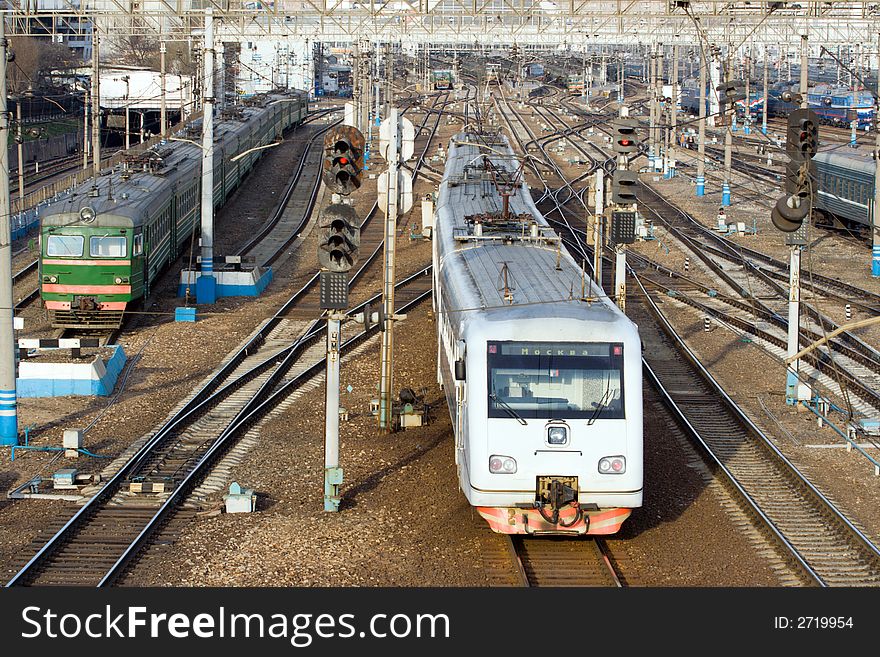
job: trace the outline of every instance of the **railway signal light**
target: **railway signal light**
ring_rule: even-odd
[[[633,118],[617,118],[612,120],[612,126],[614,130],[614,134],[613,149],[615,153],[622,154],[630,154],[638,151],[638,143],[636,136],[637,120]]]
[[[816,155],[819,141],[818,128],[819,121],[815,112],[807,109],[796,109],[789,115],[788,120],[786,152],[793,161],[802,162],[811,158]]]
[[[818,118],[813,111],[801,108],[791,112],[788,118],[786,150],[790,160],[786,167],[786,176],[785,185],[786,195],[780,198],[771,212],[771,220],[775,227],[781,231],[791,233],[798,231],[810,214],[817,187],[817,175],[816,166],[811,160],[818,150]]]
[[[356,127],[343,125],[328,131],[324,139],[324,149],[323,180],[331,192],[343,195],[348,195],[360,187],[364,163],[365,140],[363,135]]]
[[[348,272],[357,261],[360,242],[360,231],[357,214],[352,206],[340,204],[332,204],[324,209],[319,219],[318,226],[323,232],[320,238],[318,249],[318,259],[321,267],[331,272]]]
[[[613,172],[611,184],[612,198],[612,203],[626,205],[630,205],[636,203],[636,196],[635,189],[638,182],[638,175],[635,171],[622,170],[618,169]]]

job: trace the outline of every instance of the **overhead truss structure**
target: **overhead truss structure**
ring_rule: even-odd
[[[188,40],[201,30],[205,8],[211,6],[223,40],[285,39],[289,38],[328,42],[350,42],[360,39],[389,42],[445,44],[466,47],[487,43],[581,47],[585,44],[631,44],[640,43],[693,44],[696,33],[714,42],[762,44],[794,44],[806,33],[811,44],[875,44],[880,25],[880,0],[841,2],[805,0],[790,2],[700,0],[692,2],[676,0],[375,0],[6,0],[4,13],[12,16],[7,30],[10,35],[85,35],[91,32],[149,36],[172,40]]]

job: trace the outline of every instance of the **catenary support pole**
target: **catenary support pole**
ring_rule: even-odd
[[[700,54],[699,81],[698,134],[698,150],[696,184],[696,196],[705,196],[705,142],[706,120],[706,102],[707,68],[709,65],[709,60],[702,45],[699,50]]]
[[[602,230],[605,205],[604,206],[605,192],[605,172],[600,166],[596,172],[595,214],[593,218],[594,224],[594,231],[593,235],[594,243],[594,251],[593,268],[595,281],[600,288],[602,287],[602,272],[604,235]]]
[[[90,110],[91,93],[90,89],[85,88],[83,89],[84,99],[83,130],[83,171],[88,170],[89,166],[90,146],[89,120]]]
[[[875,97],[875,120],[874,124],[876,136],[874,164],[875,162],[873,213],[872,265],[872,276],[880,278],[880,122],[876,119],[880,114],[880,33],[878,33],[878,52],[876,64],[878,91]]]
[[[216,300],[216,282],[213,265],[213,190],[214,186],[213,175],[214,145],[213,136],[214,82],[214,53],[213,10],[209,7],[205,12],[204,51],[203,61],[204,65],[202,138],[201,238],[201,271],[196,283],[196,296],[198,303],[214,304]]]
[[[392,410],[394,297],[396,242],[396,229],[398,213],[398,180],[400,160],[399,149],[399,113],[396,107],[392,107],[387,118],[390,126],[386,156],[388,181],[385,213],[383,303],[385,326],[382,335],[381,353],[379,422],[380,430],[390,434],[393,425]]]
[[[8,43],[5,34],[5,16],[0,16],[0,61],[5,65],[0,73],[0,142],[3,146],[0,150],[0,445],[18,445],[15,357],[15,349],[13,311],[13,291],[11,233],[11,209],[8,172],[9,168],[7,143],[9,134],[9,115],[7,109],[6,68]]]
[[[324,456],[324,511],[337,512],[340,507],[339,487],[342,483],[343,473],[339,465],[339,402],[341,319],[346,317],[343,313],[332,312],[328,315],[327,326],[326,351],[325,423]]]
[[[731,189],[730,185],[731,181],[732,155],[732,125],[736,112],[736,104],[732,104],[726,107],[726,111],[730,113],[724,125],[725,134],[724,151],[724,174],[722,192],[722,206],[729,206],[731,203]],[[722,78],[727,83],[731,78],[731,69],[730,54],[729,52],[726,64],[722,69]]]
[[[91,91],[92,109],[91,107],[92,147],[93,172],[95,185],[97,185],[97,176],[99,175],[101,166],[101,149],[100,138],[101,134],[100,107],[100,82],[99,59],[99,37],[97,31],[93,29],[92,49],[92,68]]]
[[[23,96],[19,95],[16,105],[17,131],[17,140],[18,179],[19,185],[18,196],[22,202],[21,209],[24,209],[24,204],[23,202],[26,190],[25,188],[24,169],[23,144],[22,113]]]
[[[799,352],[800,286],[800,264],[802,247],[798,245],[790,245],[789,296],[788,310],[787,357],[794,357]],[[800,360],[793,360],[788,364],[786,383],[786,403],[791,404],[797,404],[799,400],[809,399],[809,389],[800,379]],[[801,39],[800,91],[802,98],[800,106],[803,110],[808,108],[808,61],[807,38],[805,34]],[[805,220],[802,230],[808,230],[809,216]]]
[[[763,53],[763,91],[762,114],[762,134],[766,135],[767,131],[768,107],[769,102],[768,93],[768,71],[769,50],[765,43]]]
[[[166,44],[164,40],[160,44],[160,91],[161,95],[160,102],[160,135],[163,140],[166,135],[167,100],[166,77]]]

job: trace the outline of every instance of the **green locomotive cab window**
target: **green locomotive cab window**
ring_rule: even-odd
[[[133,239],[132,256],[135,257],[139,256],[143,254],[143,234],[136,234]]]
[[[92,236],[90,239],[90,256],[95,257],[125,257],[127,253],[127,239],[123,236]]]
[[[46,253],[47,256],[79,257],[83,256],[84,237],[80,235],[49,235],[47,242]]]

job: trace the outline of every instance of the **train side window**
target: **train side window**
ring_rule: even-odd
[[[133,239],[132,256],[135,257],[143,255],[143,234],[136,234]]]

